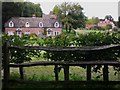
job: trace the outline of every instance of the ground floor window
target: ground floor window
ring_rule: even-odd
[[[52,30],[53,29],[49,28],[47,30],[47,36],[51,36],[52,34]]]
[[[16,30],[16,34],[19,36],[23,35],[22,34],[22,29],[18,28]]]
[[[14,35],[14,32],[10,31],[8,31],[8,35]]]
[[[23,34],[31,34],[29,33],[31,32],[27,31]]]

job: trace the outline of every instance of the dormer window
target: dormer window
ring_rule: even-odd
[[[54,27],[57,27],[55,28],[59,27],[59,22],[55,22]]]
[[[9,23],[9,27],[14,27],[14,24],[11,20]]]
[[[25,26],[28,27],[30,26],[28,22],[26,22]]]
[[[39,24],[39,27],[43,27],[43,23],[41,21]]]

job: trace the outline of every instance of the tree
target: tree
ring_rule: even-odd
[[[53,14],[57,15],[61,20],[62,23],[64,27],[65,28],[69,29],[74,28],[75,29],[80,28],[85,26],[85,17],[82,11],[84,9],[77,3],[71,3],[65,2],[60,5],[55,6],[53,10]]]
[[[98,17],[93,17],[90,19],[87,18],[86,23],[87,24],[96,24],[100,21]]]
[[[38,17],[42,17],[42,9],[40,8],[40,4],[35,4],[31,2],[25,2],[23,3],[22,16],[29,17],[30,17],[34,14]]]
[[[61,11],[59,7],[57,6],[59,5],[55,5],[55,7],[53,9],[53,14],[58,15],[60,15]]]
[[[120,15],[118,18],[118,26],[120,29]]]
[[[112,21],[114,21],[113,17],[111,15],[107,15],[106,14],[105,19]]]

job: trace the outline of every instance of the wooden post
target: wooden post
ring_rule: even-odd
[[[69,81],[69,66],[67,65],[65,66],[64,67],[64,79],[65,81]]]
[[[118,81],[120,81],[120,68],[119,66],[118,77]]]
[[[58,81],[59,80],[58,75],[58,65],[55,65],[54,71],[55,75],[55,80]]]
[[[104,81],[108,81],[108,65],[104,65],[103,72],[103,79]]]
[[[3,88],[8,88],[9,83],[8,85],[8,83],[10,75],[9,61],[9,47],[8,49],[9,45],[9,42],[6,42],[4,48],[4,52],[5,50],[4,55],[3,61],[4,65],[4,81]]]
[[[23,67],[19,67],[20,77],[20,79],[24,79],[24,72]]]
[[[90,81],[91,79],[91,65],[87,65],[87,72],[86,73],[87,77],[87,81]]]

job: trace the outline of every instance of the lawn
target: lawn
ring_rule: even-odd
[[[108,32],[108,30],[75,30],[77,33],[84,34],[92,32],[98,32],[96,33],[101,32]]]
[[[26,67],[24,68],[24,72],[25,80],[29,80],[44,81],[53,81],[55,80],[54,73],[54,67],[52,66],[35,66],[31,67]],[[71,66],[69,72],[70,70],[70,80],[76,81],[75,80],[85,81],[86,79],[86,69],[76,66]],[[44,86],[36,84],[37,85],[27,84],[18,84],[10,83],[11,86],[9,87],[14,88],[63,88],[63,86],[59,85],[55,85],[51,86],[51,85]],[[119,88],[120,86],[119,84],[117,85],[110,86],[112,85],[105,86],[103,85],[97,85],[97,84],[93,86],[93,85],[84,86],[84,85],[81,86],[77,85],[77,87],[82,88],[86,90],[89,88],[94,88],[92,89],[97,88],[101,88],[101,87],[106,88],[106,87],[109,88]],[[112,66],[110,66],[109,69],[109,77],[110,75],[109,80],[112,81],[118,81],[118,76],[120,75],[116,74],[118,75],[114,75],[114,72],[116,71],[114,71]],[[14,80],[15,79],[19,79],[19,69],[17,68],[11,68],[11,76],[10,78]],[[102,77],[103,79],[102,75],[100,78],[96,78],[97,76],[101,74],[102,73],[98,73],[92,72],[92,80],[103,80]],[[61,81],[65,80],[64,79],[63,69],[62,69],[59,74],[59,80]],[[73,87],[74,86],[70,87],[73,88]],[[104,89],[100,89],[102,90]]]

